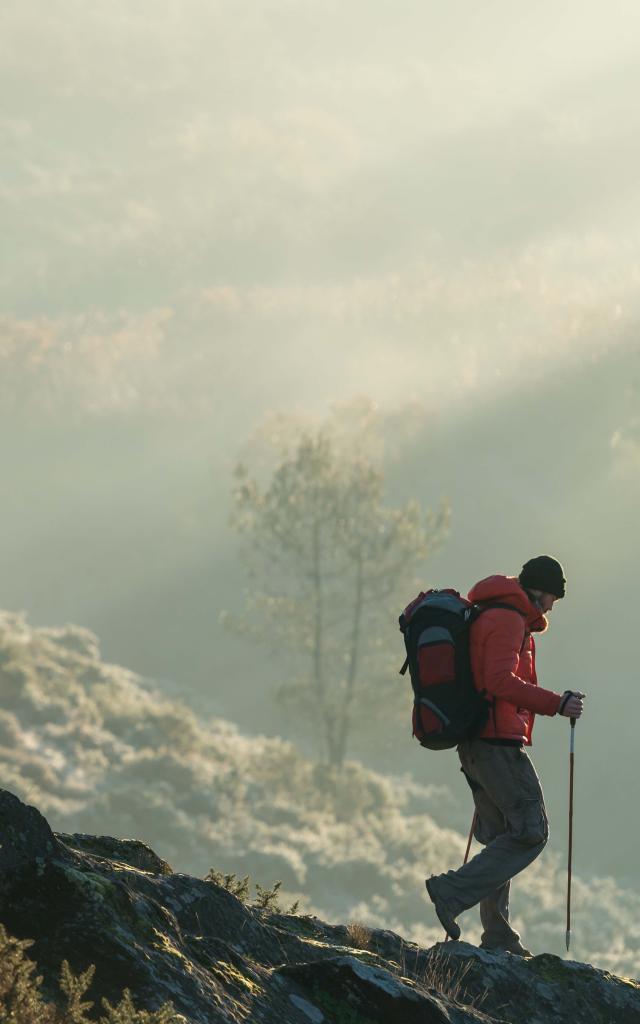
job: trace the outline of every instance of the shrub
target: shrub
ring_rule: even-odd
[[[93,1024],[93,1020],[87,1014],[93,1006],[93,1002],[83,999],[94,977],[96,967],[92,964],[85,972],[75,976],[66,960],[62,962],[59,984],[64,1000],[61,1006],[44,1001],[40,989],[43,977],[35,974],[36,966],[24,953],[33,944],[33,940],[21,940],[9,935],[0,923],[0,1021],[9,1021],[13,1024]],[[99,1024],[173,1024],[180,1019],[169,1002],[156,1011],[136,1010],[129,990],[125,989],[120,1002],[112,1006],[106,999],[102,999],[103,1014],[98,1020]]]

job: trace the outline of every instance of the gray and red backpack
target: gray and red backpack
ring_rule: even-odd
[[[479,615],[490,608],[503,608],[520,613],[511,605],[498,603],[472,604],[453,589],[433,590],[421,593],[407,606],[399,618],[400,629],[404,637],[407,657],[400,672],[403,676],[409,668],[414,696],[413,719],[413,734],[424,747],[435,750],[447,749],[455,746],[464,738],[471,738],[479,732],[485,724],[491,704],[484,691],[476,689],[472,674],[469,643],[470,628]]]

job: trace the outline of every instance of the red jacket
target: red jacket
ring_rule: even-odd
[[[492,704],[486,725],[479,735],[482,738],[499,738],[517,740],[530,746],[535,713],[552,716],[557,713],[561,700],[561,695],[538,686],[535,665],[535,645],[532,633],[546,630],[548,623],[546,618],[531,601],[515,577],[496,575],[480,581],[469,592],[468,599],[474,603],[499,602],[512,606],[516,611],[505,609],[491,609],[483,613],[472,625],[470,635],[471,666],[477,689],[485,691]]]

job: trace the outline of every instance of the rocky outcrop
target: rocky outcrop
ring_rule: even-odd
[[[56,981],[63,958],[77,973],[93,963],[98,967],[89,995],[116,1001],[127,986],[140,1006],[153,1010],[170,1000],[186,1021],[227,1024],[248,1020],[268,1024],[481,1024],[553,1024],[567,1021],[640,1024],[640,985],[585,965],[546,955],[525,961],[507,954],[490,954],[463,943],[438,944],[426,950],[392,932],[331,926],[314,917],[274,913],[246,905],[219,884],[177,873],[142,843],[82,835],[53,834],[39,812],[5,791],[0,791],[0,921],[15,937],[35,939],[30,953],[44,979],[44,996],[56,998]]]

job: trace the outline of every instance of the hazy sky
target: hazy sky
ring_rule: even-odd
[[[72,359],[102,345],[122,361],[139,359],[145,381],[169,375],[177,388],[222,388],[217,413],[228,427],[294,401],[309,408],[360,391],[384,403],[412,397],[435,403],[498,391],[575,354],[590,355],[627,337],[637,309],[640,127],[640,9],[636,3],[413,2],[262,0],[248,4],[192,0],[4,2],[0,16],[0,216],[3,224],[0,290],[7,337],[42,331]],[[97,404],[116,400],[102,382],[92,390],[85,372],[82,385]]]
[[[635,473],[639,363],[636,336],[640,274],[640,8],[636,3],[412,2],[265,0],[249,4],[192,0],[5,2],[0,11],[0,412],[30,413],[36,447],[10,453],[32,496],[53,482],[60,501],[57,522],[86,506],[81,531],[102,515],[107,529],[148,503],[188,509],[191,492],[210,502],[208,474],[215,473],[219,493],[228,490],[227,472],[240,446],[268,409],[325,412],[330,401],[365,394],[387,408],[409,401],[443,417],[500,409],[512,418],[521,395],[531,417],[550,415],[530,405],[557,382],[560,368],[619,358],[614,411],[595,440]],[[83,423],[152,410],[155,418],[139,455],[124,426],[75,447],[39,432],[39,414],[75,415]],[[22,500],[15,486],[7,498],[29,551],[41,504]],[[595,410],[569,394],[575,437],[592,430]],[[43,518],[37,544],[50,544],[51,523]],[[210,513],[223,524],[228,510],[220,504]],[[115,511],[104,504],[106,496],[124,503]]]

